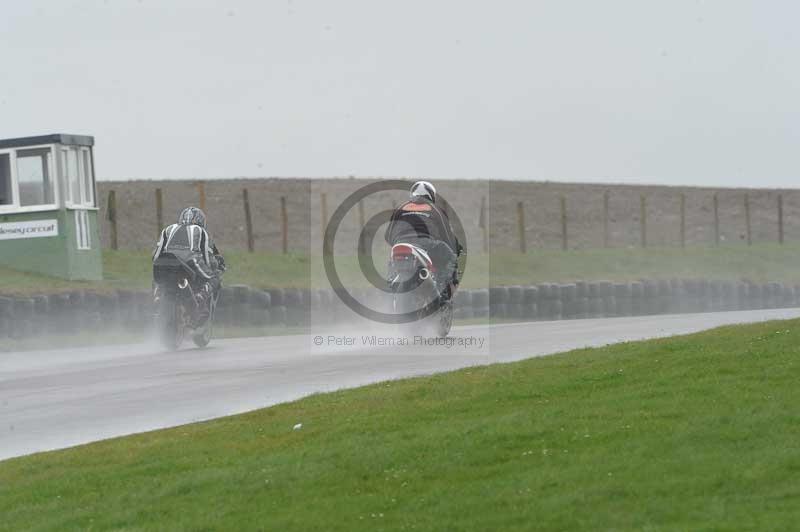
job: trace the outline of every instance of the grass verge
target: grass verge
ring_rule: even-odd
[[[64,292],[79,289],[88,289],[100,292],[105,292],[120,289],[149,289],[152,281],[152,266],[151,251],[111,251],[105,250],[103,256],[104,281],[69,281],[39,274],[21,272],[0,266],[0,294],[27,294]],[[225,284],[245,284],[261,287],[308,287],[309,273],[309,259],[304,256],[235,252],[226,255],[230,270],[225,275],[224,280]]]
[[[800,427],[798,373],[800,320],[724,328],[684,337],[623,344],[514,363],[483,367],[326,394],[238,416],[0,462],[0,529],[69,529],[480,530],[674,529],[681,530],[787,530],[800,523]]]
[[[796,267],[800,258],[800,244],[779,244],[761,243],[752,246],[730,245],[721,247],[569,250],[535,250],[525,255],[517,254],[469,255],[464,287],[479,288],[491,285],[506,285],[583,280],[616,280],[625,281],[642,278],[700,277],[731,280],[748,279],[759,282],[774,281],[800,283],[800,273]],[[151,281],[150,251],[105,251],[103,255],[105,280],[101,282],[71,282],[35,274],[24,273],[0,267],[0,294],[52,293],[83,288],[99,291],[149,288]],[[245,284],[256,287],[329,287],[319,259],[305,256],[261,253],[228,252],[225,257],[230,267],[223,280],[228,284]],[[338,257],[337,270],[346,286],[368,286],[355,257]],[[375,264],[380,272],[384,264]]]

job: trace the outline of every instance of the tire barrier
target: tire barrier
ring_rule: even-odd
[[[644,280],[613,282],[608,281],[561,283],[543,283],[527,286],[516,285],[477,289],[460,289],[453,301],[455,317],[460,320],[481,320],[489,318],[504,320],[525,321],[617,317],[644,315],[800,307],[800,285],[719,280],[694,279]],[[18,339],[36,336],[80,334],[89,331],[123,329],[142,332],[151,325],[154,311],[149,291],[118,290],[102,293],[84,291],[26,296],[0,296],[0,338]],[[265,327],[307,327],[311,324],[345,322],[351,318],[333,291],[290,288],[261,290],[244,285],[223,286],[217,308],[216,321],[220,326]],[[378,305],[386,302],[375,299],[373,291],[356,290],[354,295],[369,305]]]

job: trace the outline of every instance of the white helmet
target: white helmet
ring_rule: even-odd
[[[436,190],[434,186],[429,182],[425,181],[418,181],[412,185],[410,197],[414,200],[420,197],[426,197],[433,203],[435,203],[436,197]]]

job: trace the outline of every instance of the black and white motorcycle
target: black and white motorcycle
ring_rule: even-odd
[[[208,345],[212,337],[214,316],[219,294],[214,295],[209,284],[211,277],[200,265],[195,254],[190,251],[184,252],[163,252],[153,263],[155,322],[159,339],[164,346],[173,350],[179,348],[188,333],[197,347],[204,347]]]

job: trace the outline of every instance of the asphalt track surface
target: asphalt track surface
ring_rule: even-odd
[[[186,348],[177,352],[166,352],[153,343],[130,345],[8,353],[0,353],[0,460],[7,458],[244,412],[300,398],[313,393],[497,362],[507,362],[580,348],[695,332],[723,325],[800,317],[800,309],[766,310],[598,319],[455,327],[448,345],[421,345],[412,337],[400,337],[395,330],[371,330],[365,326],[342,332],[306,335],[216,340],[206,349]],[[375,342],[382,338],[387,345],[371,345]]]

